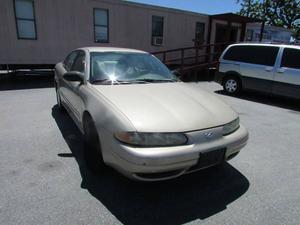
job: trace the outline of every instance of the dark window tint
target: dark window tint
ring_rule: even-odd
[[[246,41],[252,41],[253,37],[253,33],[254,33],[252,29],[248,29],[246,35]]]
[[[75,60],[75,61],[72,67],[72,71],[84,72],[85,62],[85,56],[84,52],[80,52]]]
[[[78,52],[75,51],[75,52],[70,53],[67,57],[64,62],[64,65],[66,70],[69,71],[71,70],[72,66],[73,65],[77,55],[78,55]]]
[[[297,69],[300,69],[300,50],[296,49],[289,48],[285,48],[283,53],[281,67],[285,67]]]
[[[152,16],[152,37],[163,37],[163,30],[164,22],[164,18],[159,16]]]
[[[226,52],[223,58],[226,60],[230,60],[248,63],[264,65],[270,66],[274,66],[279,49],[279,47],[265,46],[233,46]]]
[[[34,11],[34,2],[31,0],[16,0],[14,1],[15,11],[16,24],[17,30],[17,34],[19,39],[37,39],[36,28],[35,16]]]
[[[196,22],[196,26],[195,39],[197,45],[199,45],[203,44],[204,40],[205,28],[205,24],[200,22]]]

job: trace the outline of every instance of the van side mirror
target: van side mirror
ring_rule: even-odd
[[[64,79],[68,81],[74,82],[78,82],[83,83],[84,81],[84,74],[82,72],[74,71],[68,71],[70,72],[66,72],[63,76]]]

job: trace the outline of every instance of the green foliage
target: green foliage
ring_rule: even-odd
[[[265,21],[266,24],[276,26],[283,27],[291,29],[294,29],[295,33],[299,38],[300,34],[300,0],[236,0],[241,5],[241,9],[238,14],[252,18],[261,19],[259,20]]]

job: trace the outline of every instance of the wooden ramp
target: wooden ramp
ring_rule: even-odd
[[[169,69],[179,71],[177,72],[181,74],[181,78],[184,80],[200,80],[213,79],[210,77],[212,71],[217,67],[219,58],[223,51],[230,43],[220,43],[218,44],[214,44],[202,45],[194,47],[190,47],[180,48],[163,51],[153,52],[151,53],[161,60]]]

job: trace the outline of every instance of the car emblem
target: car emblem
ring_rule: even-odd
[[[203,134],[205,135],[205,137],[209,139],[210,139],[214,136],[213,132],[207,132]]]

